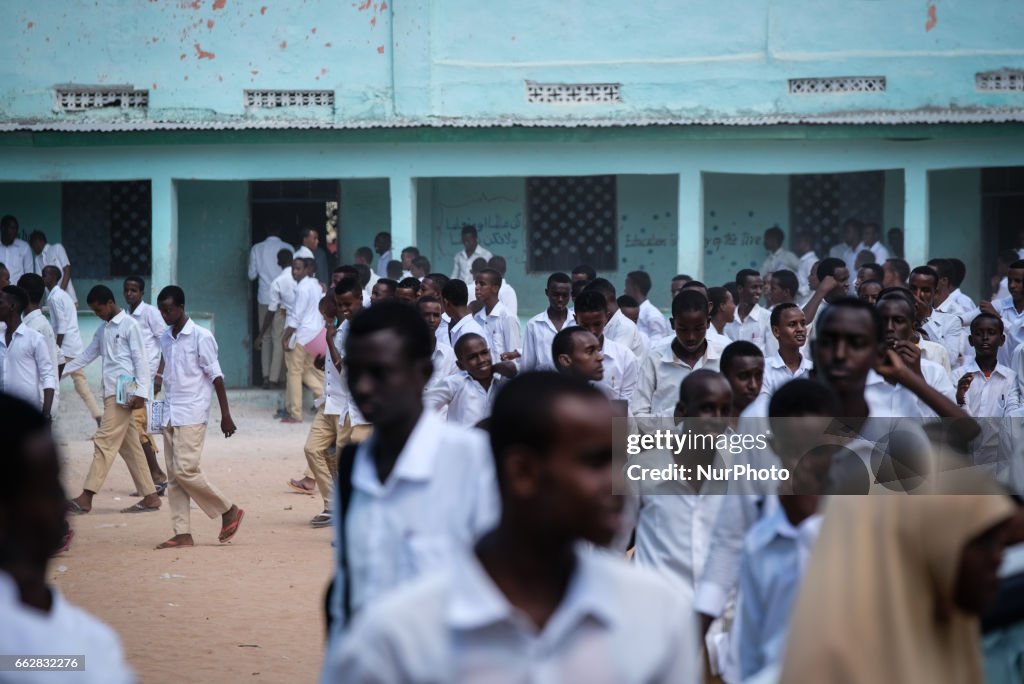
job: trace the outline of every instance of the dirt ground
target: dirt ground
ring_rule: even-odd
[[[322,509],[321,499],[290,492],[284,482],[302,474],[305,464],[302,448],[310,423],[285,426],[270,418],[271,408],[232,408],[238,432],[228,440],[220,432],[216,408],[207,435],[202,465],[210,480],[245,511],[245,519],[233,542],[218,544],[219,518],[211,520],[193,505],[192,524],[196,547],[156,551],[153,547],[173,535],[167,501],[157,513],[121,514],[118,510],[134,502],[132,481],[123,460],[118,457],[90,514],[68,518],[76,534],[71,550],[52,561],[49,574],[68,599],[102,619],[119,633],[129,661],[142,682],[309,682],[317,679],[323,655],[324,634],[322,596],[333,567],[330,528],[312,529],[307,521]],[[79,398],[70,392],[56,427],[64,462],[63,479],[70,497],[79,494],[93,454],[90,425]]]

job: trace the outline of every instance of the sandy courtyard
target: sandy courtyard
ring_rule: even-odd
[[[160,513],[122,514],[117,511],[133,502],[131,479],[123,460],[118,457],[90,514],[68,517],[76,533],[71,550],[51,561],[50,576],[70,600],[96,615],[118,631],[129,659],[141,682],[312,682],[318,675],[323,653],[322,595],[333,566],[330,528],[312,529],[307,521],[321,510],[321,498],[292,493],[284,486],[287,478],[300,476],[305,465],[302,448],[309,426],[309,413],[303,425],[283,425],[269,418],[273,409],[233,407],[238,432],[228,440],[220,433],[217,409],[211,419],[202,463],[211,481],[247,512],[240,530],[232,543],[218,544],[219,518],[211,521],[193,504],[192,523],[196,547],[155,551],[154,546],[173,535],[166,498]],[[92,457],[91,432],[82,402],[73,392],[66,393],[56,430],[64,463],[63,479],[70,497],[79,493]]]

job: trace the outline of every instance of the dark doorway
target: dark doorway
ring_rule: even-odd
[[[982,168],[982,236],[989,239],[982,239],[984,264],[994,265],[1000,250],[1019,249],[1024,246],[1021,241],[1024,230],[1024,167]],[[988,292],[990,284],[985,282],[983,292]]]

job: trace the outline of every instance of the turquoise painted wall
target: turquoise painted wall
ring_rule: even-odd
[[[18,219],[23,239],[27,240],[30,233],[35,230],[41,230],[46,234],[49,242],[56,243],[60,242],[61,234],[61,183],[40,182],[38,183],[0,183],[0,215],[12,214]]]
[[[983,263],[983,250],[981,230],[982,209],[981,204],[981,173],[977,168],[929,172],[930,211],[929,216],[930,229],[929,254],[934,257],[957,257],[965,262],[967,275],[961,289],[976,301],[984,294],[985,299],[989,298],[988,281],[993,264]]]
[[[389,187],[387,179],[354,179],[341,181],[339,232],[339,252],[342,263],[351,263],[354,252],[358,247],[367,246],[372,249],[374,237],[378,232],[389,230],[391,224]]]
[[[250,318],[252,305],[247,271],[250,237],[248,184],[244,182],[208,182],[180,181],[178,185],[179,214],[178,271],[177,283],[186,291],[186,310],[210,313],[216,323],[215,333],[226,385],[230,387],[248,386],[250,380],[251,344]]]
[[[191,121],[244,116],[244,88],[333,89],[337,99],[335,109],[271,111],[272,117],[333,120],[427,119],[431,117],[604,118],[812,113],[860,110],[911,110],[925,107],[1020,106],[1015,93],[978,93],[973,82],[975,71],[1024,66],[1024,16],[1016,0],[853,2],[839,0],[650,0],[640,5],[607,0],[589,1],[490,3],[473,0],[365,0],[345,2],[330,0],[168,0],[161,2],[110,0],[99,9],[90,0],[7,0],[2,11],[8,27],[0,52],[0,109],[7,118],[55,118],[52,88],[58,84],[127,84],[150,90],[150,118]],[[524,94],[526,81],[622,83],[622,101],[602,104],[529,104]],[[789,95],[788,77],[882,75],[888,78],[888,92],[833,95]],[[118,111],[87,115],[120,118]],[[60,118],[81,121],[78,113]]]
[[[904,228],[904,213],[905,193],[903,172],[899,170],[886,170],[885,179],[883,215],[882,237],[883,241],[887,240],[887,231],[891,228]]]
[[[762,245],[764,230],[776,224],[785,231],[787,248],[791,237],[789,229],[789,177],[785,175],[704,174],[704,268],[703,281],[710,286],[719,286],[734,280],[737,271],[744,268],[760,269],[767,254]]]

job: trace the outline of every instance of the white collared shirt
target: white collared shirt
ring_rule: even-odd
[[[139,325],[147,351],[147,356],[152,374],[156,373],[159,366],[161,354],[161,339],[167,326],[157,308],[143,301],[130,313]]]
[[[387,265],[392,259],[392,250],[390,249],[378,256],[375,271],[379,278],[387,278]]]
[[[460,337],[469,333],[477,334],[485,340],[489,340],[489,335],[483,326],[474,315],[467,315],[462,318],[453,326],[449,327],[450,345],[454,348]]]
[[[55,335],[63,335],[60,351],[66,359],[74,358],[80,354],[84,347],[79,328],[77,309],[69,293],[61,289],[58,284],[48,291],[47,302],[51,326]]]
[[[939,365],[948,373],[951,373],[951,366],[948,353],[942,345],[936,342],[920,337],[918,345],[921,351],[921,357]]]
[[[791,380],[808,377],[811,370],[814,366],[813,362],[801,353],[799,367],[794,373],[777,352],[766,357],[761,391],[757,398],[740,414],[745,417],[767,417],[771,397],[782,386]]]
[[[498,519],[499,501],[492,454],[485,432],[446,423],[439,415],[425,410],[411,433],[385,483],[380,481],[372,456],[376,434],[358,446],[352,473],[353,491],[346,518],[345,541],[350,574],[351,608],[355,613],[375,603],[379,597],[414,578],[447,567],[459,551],[468,550],[481,535],[493,528]],[[333,606],[333,642],[343,630],[343,568],[337,568]],[[335,523],[335,545],[343,543]],[[339,522],[343,518],[336,509],[334,519]]]
[[[268,307],[268,311],[277,312],[280,308],[287,312],[294,307],[296,283],[293,276],[291,266],[282,268],[281,272],[272,282]]]
[[[424,406],[432,411],[441,412],[447,409],[446,413],[448,422],[468,427],[472,427],[490,415],[494,400],[505,381],[504,377],[496,374],[492,377],[490,386],[486,389],[466,371],[459,372],[428,386],[424,394]]]
[[[0,572],[0,651],[7,654],[21,654],[37,656],[65,656],[76,654],[85,659],[84,670],[60,676],[51,671],[24,671],[3,673],[2,681],[23,684],[44,684],[56,681],[71,681],[86,684],[131,684],[137,680],[127,662],[118,636],[110,627],[82,609],[68,602],[55,587],[49,586],[52,602],[49,612],[43,612],[22,603],[17,585],[7,573]]]
[[[856,249],[850,247],[846,241],[832,247],[828,256],[843,260],[850,275],[849,282],[849,291],[852,296],[856,294],[854,286],[855,282],[856,266],[856,257],[861,249],[859,244]],[[884,260],[878,264],[884,263]]]
[[[532,318],[527,323],[524,337],[523,352],[520,367],[521,372],[536,370],[554,370],[555,366],[552,354],[552,344],[555,336],[559,331],[551,320],[546,309]],[[572,324],[569,312],[562,325],[562,329]]]
[[[876,240],[874,244],[869,247],[862,241],[854,251],[858,253],[866,250],[871,251],[875,258],[874,263],[881,265],[890,257],[890,253],[883,243]],[[855,273],[855,269],[850,269],[851,274]]]
[[[28,243],[16,237],[10,245],[0,244],[0,262],[6,266],[10,275],[10,283],[15,286],[21,275],[33,272],[33,253]]]
[[[1002,306],[996,309],[1003,321],[1006,341],[998,350],[998,362],[1006,366],[1016,369],[1014,365],[1014,351],[1024,340],[1024,311],[1018,313],[1011,298],[1003,300]]]
[[[347,639],[328,651],[320,683],[343,681],[355,684],[375,682],[484,682],[490,684],[537,683],[638,684],[645,682],[695,684],[701,680],[700,644],[694,617],[662,578],[602,551],[578,549],[574,573],[561,601],[541,631],[507,599],[471,551],[457,554],[448,569],[398,590],[360,616]]]
[[[640,304],[639,309],[637,326],[642,334],[647,336],[648,340],[657,340],[668,335],[672,334],[672,330],[667,320],[658,308],[653,305],[647,298]]]
[[[310,259],[317,260],[314,252],[304,245],[300,245],[293,254],[294,259]]]
[[[793,252],[786,250],[780,246],[773,252],[768,255],[762,264],[761,275],[765,280],[774,272],[780,270],[788,270],[797,275],[800,263],[800,259]]]
[[[957,361],[960,357],[963,328],[959,315],[944,313],[934,309],[928,319],[921,325],[921,329],[927,334],[929,340],[940,344],[946,349],[951,365],[958,365]]]
[[[126,311],[122,310],[109,321],[102,322],[90,343],[80,356],[68,363],[64,371],[64,375],[69,375],[75,371],[86,366],[97,358],[102,356],[103,398],[116,395],[118,378],[122,375],[134,377],[137,384],[136,396],[148,398],[151,381],[151,374],[144,340],[138,324]]]
[[[358,408],[348,386],[347,377],[347,371],[344,363],[345,355],[345,347],[350,328],[350,320],[344,320],[338,328],[334,340],[329,340],[335,347],[342,362],[340,370],[335,367],[328,355],[325,364],[325,392],[324,396],[325,414],[338,416],[339,424],[343,424],[347,416],[351,426],[357,426],[369,424]]]
[[[478,244],[473,253],[467,256],[464,248],[459,250],[455,255],[453,269],[450,279],[458,279],[463,281],[470,285],[474,282],[471,270],[472,263],[479,258],[490,260],[493,256],[491,252]]]
[[[604,391],[607,397],[619,400],[630,401],[634,395],[639,373],[639,363],[636,357],[629,349],[613,340],[605,338],[602,345],[603,371],[602,379],[594,384]]]
[[[52,327],[40,309],[37,309],[22,316],[22,323],[28,327],[43,335],[45,341],[53,364],[55,369],[65,362],[65,357],[56,343],[56,336]]]
[[[739,306],[736,307],[733,321],[727,324],[724,329],[725,334],[733,341],[738,341],[742,340],[751,342],[764,350],[768,337],[772,336],[770,329],[770,311],[757,303],[750,311],[745,320],[740,318]]]
[[[673,336],[662,340],[652,346],[648,354],[640,365],[637,386],[630,405],[633,416],[672,416],[679,399],[679,392],[682,381],[694,370],[701,368],[718,371],[722,349],[709,340],[704,354],[692,367],[676,357],[672,349]]]
[[[286,326],[295,330],[292,340],[292,348],[296,342],[305,345],[314,340],[324,327],[323,317],[319,310],[319,303],[323,295],[323,291],[318,281],[313,276],[308,276],[296,284],[294,307],[287,311]]]
[[[9,347],[6,342],[6,327],[0,333],[0,391],[20,398],[42,409],[42,390],[49,389],[57,390],[56,378],[57,368],[52,364],[52,360],[43,335],[28,327],[22,323],[14,330]]]
[[[165,363],[163,374],[164,397],[167,403],[168,424],[173,427],[206,424],[209,417],[214,379],[223,377],[218,357],[218,346],[213,334],[197,325],[189,318],[176,338],[169,326],[161,337],[161,349]]]
[[[953,378],[954,388],[964,375],[973,374],[974,378],[965,394],[964,410],[970,415],[979,419],[982,435],[971,443],[975,464],[999,462],[999,451],[1000,429],[1004,423],[1003,417],[1008,405],[1014,403],[1012,396],[1017,388],[1017,376],[1008,366],[997,363],[990,376],[987,379],[974,358],[955,371]]]
[[[865,398],[869,407],[869,413],[872,418],[887,417],[936,417],[935,412],[903,385],[889,383],[879,374],[873,370],[869,372],[865,388]],[[955,389],[948,374],[937,364],[921,358],[921,368],[923,377],[928,384],[955,403]]]
[[[433,369],[427,388],[436,383],[441,382],[453,375],[460,372],[456,364],[456,359],[453,348],[450,345],[438,343],[435,348],[432,354],[432,361]]]
[[[60,287],[60,283],[63,279],[64,268],[71,265],[65,249],[62,244],[45,244],[40,254],[33,254],[33,272],[41,276],[45,266],[54,266],[61,270],[61,279],[55,287]],[[76,305],[78,301],[72,279],[69,278],[66,291]],[[16,282],[12,277],[12,284]]]
[[[797,304],[802,307],[809,301],[812,295],[809,283],[809,278],[812,266],[819,260],[815,252],[812,250],[799,257],[798,267],[796,272],[798,280]]]
[[[616,310],[615,314],[610,318],[604,329],[604,337],[615,341],[631,350],[638,360],[643,359],[647,351],[641,334],[636,324],[625,316],[620,310]]]
[[[477,322],[486,329],[488,343],[494,363],[500,362],[500,355],[507,352],[521,351],[522,345],[521,331],[519,320],[510,313],[499,300],[489,313],[482,307],[475,315]]]
[[[248,276],[250,280],[258,280],[258,287],[257,300],[259,304],[266,305],[270,302],[270,287],[280,271],[277,255],[283,248],[294,254],[293,247],[282,240],[277,236],[273,235],[252,246],[249,257]]]
[[[441,320],[437,329],[434,334],[438,344],[450,347],[452,346],[451,338],[449,332],[450,324],[451,320],[447,313],[442,313]]]
[[[513,316],[518,318],[518,298],[515,290],[503,276],[498,295],[500,301],[510,313]]]

